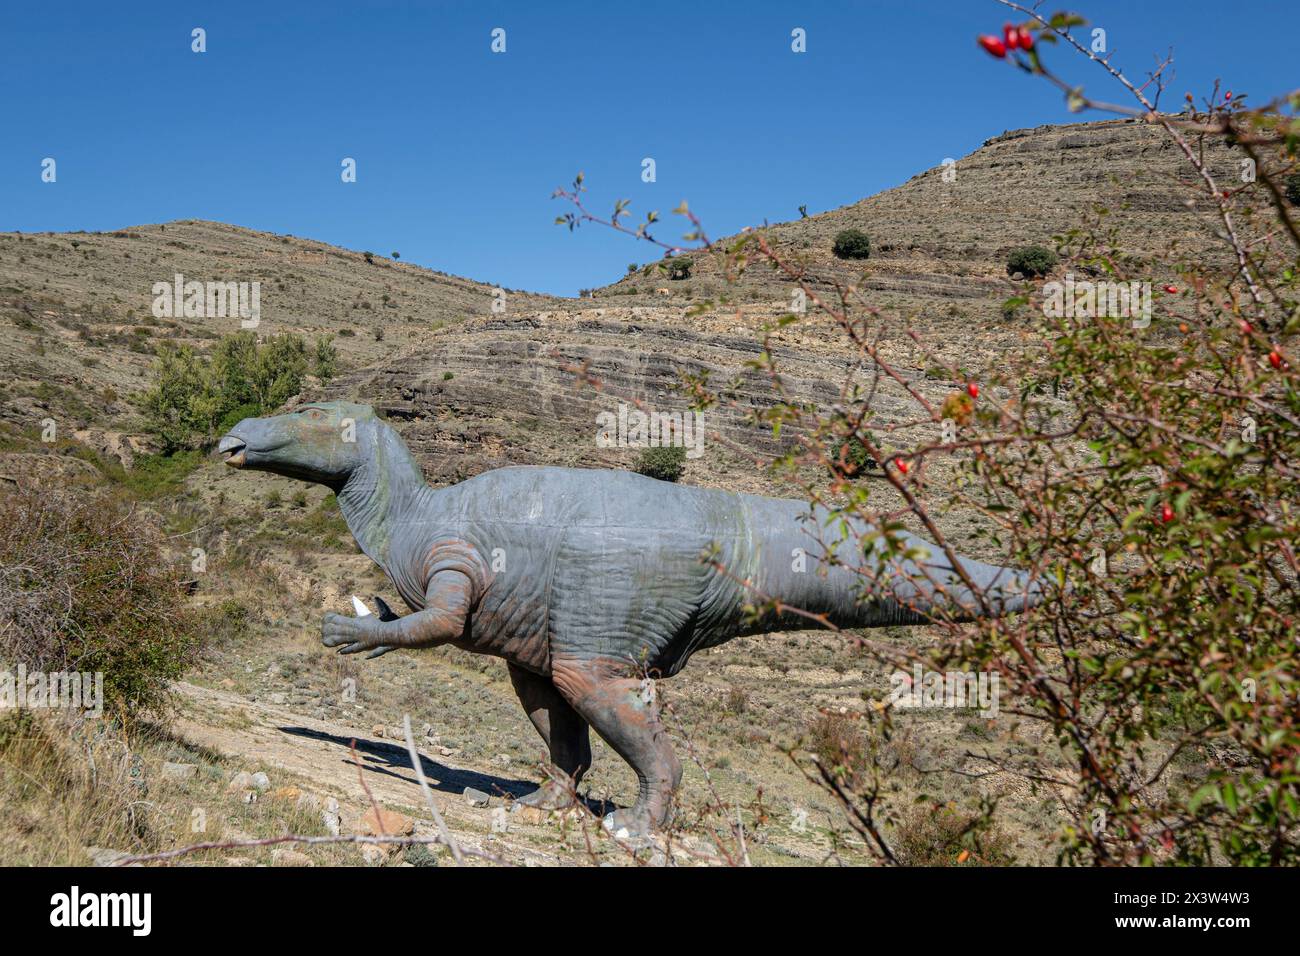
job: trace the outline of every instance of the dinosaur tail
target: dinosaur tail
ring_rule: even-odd
[[[892,534],[890,541],[855,522],[838,540],[811,544],[806,528],[769,525],[762,550],[760,587],[790,607],[826,616],[833,624],[843,627],[876,627],[946,620],[966,621],[1023,612],[1042,602],[1048,594],[1045,584],[1024,571],[988,564],[958,555],[954,563],[939,546],[905,533]],[[795,624],[795,618],[783,613],[773,624],[783,627]]]

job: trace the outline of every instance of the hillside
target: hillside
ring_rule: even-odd
[[[375,405],[406,438],[431,483],[444,484],[514,462],[631,468],[636,449],[598,447],[596,415],[637,399],[659,409],[683,409],[682,373],[733,383],[738,409],[707,412],[707,452],[687,463],[684,482],[765,493],[790,492],[748,458],[776,447],[770,434],[747,423],[746,411],[771,405],[770,382],[746,365],[760,354],[762,329],[788,309],[791,286],[757,263],[728,292],[708,256],[696,256],[692,278],[673,281],[659,271],[625,277],[580,300],[509,292],[505,313],[492,312],[492,286],[373,255],[217,223],[183,221],[95,234],[0,234],[0,371],[0,475],[13,483],[61,479],[128,497],[174,543],[178,562],[200,547],[209,561],[193,583],[196,603],[240,621],[220,630],[183,691],[183,719],[143,755],[145,776],[155,784],[150,824],[174,844],[187,842],[190,806],[211,806],[214,830],[231,837],[282,832],[300,810],[226,786],[237,773],[264,769],[275,786],[339,801],[345,828],[360,825],[368,778],[382,801],[417,818],[423,813],[392,730],[409,713],[451,821],[514,863],[590,860],[583,836],[558,819],[512,819],[513,835],[492,832],[490,812],[539,779],[540,743],[518,705],[502,662],[446,649],[359,661],[320,647],[320,618],[327,610],[347,611],[351,594],[392,596],[392,588],[355,546],[326,490],[263,474],[246,474],[194,456],[171,485],[142,492],[120,468],[154,447],[135,405],[161,342],[209,348],[238,321],[153,316],[152,283],[185,278],[262,283],[262,334],[334,335],[343,367],[331,383],[311,381],[301,397],[342,397]],[[1184,167],[1154,133],[1137,123],[1105,122],[1007,132],[956,163],[953,183],[937,168],[859,203],[767,229],[774,246],[804,259],[817,278],[855,283],[887,310],[879,344],[910,384],[937,402],[956,386],[908,339],[897,318],[909,319],[942,359],[977,380],[1012,353],[1042,346],[1033,313],[1003,314],[1002,303],[1025,287],[1004,266],[1011,248],[1086,227],[1094,208],[1108,205],[1132,252],[1175,245],[1191,256],[1205,256],[1214,224],[1173,197]],[[697,806],[714,787],[726,800],[767,807],[751,851],[759,862],[866,861],[868,856],[840,821],[834,804],[780,751],[884,694],[889,676],[869,655],[824,631],[741,639],[702,655],[664,690],[696,752],[684,779],[687,804]],[[1055,744],[1019,727],[995,738],[991,723],[963,711],[903,713],[887,749],[898,758],[893,791],[962,808],[983,795],[1008,799],[1015,832],[993,835],[999,852],[1024,862],[1049,862],[1056,805],[992,763],[1020,748]],[[824,408],[835,401],[853,362],[826,321],[812,320],[781,331],[772,342],[792,396]],[[633,778],[604,744],[598,743],[587,796],[627,803]],[[871,259],[848,264],[829,253],[836,232],[852,226],[872,235]],[[927,805],[890,824],[918,846],[942,845]],[[978,515],[945,513],[938,520],[960,549],[979,556]],[[900,387],[889,384],[875,399],[877,421],[895,422],[904,408]],[[884,640],[926,642],[925,627],[882,631]],[[493,795],[493,808],[471,807],[461,798],[466,785]],[[167,781],[167,762],[199,767],[190,783]],[[938,462],[927,476],[940,494],[951,474]],[[717,821],[705,821],[690,837],[706,849]],[[362,857],[311,851],[319,863],[360,862]],[[41,423],[53,418],[63,441],[40,442]],[[277,862],[265,849],[238,855],[241,862]],[[70,847],[98,839],[79,830],[65,837]],[[692,308],[727,291],[731,305]],[[578,367],[601,381],[600,391],[577,380]],[[950,863],[941,850],[909,862]],[[883,482],[872,481],[873,501],[887,503]],[[1211,158],[1222,169],[1234,161],[1225,149]],[[354,737],[365,769],[348,762]]]
[[[6,385],[0,405],[0,420],[28,429],[50,414],[76,429],[139,430],[131,398],[144,388],[157,346],[166,343],[206,349],[222,335],[239,330],[239,318],[156,317],[153,313],[155,282],[173,283],[176,273],[191,282],[260,282],[260,336],[291,332],[311,338],[332,334],[344,367],[372,364],[396,349],[416,343],[433,328],[491,312],[494,286],[429,270],[381,255],[347,250],[314,241],[270,234],[213,222],[183,221],[95,233],[0,233],[0,312],[11,332],[0,338],[0,362]],[[551,297],[506,290],[512,308],[537,308],[553,303]]]
[[[946,168],[940,161],[898,186],[837,209],[770,226],[765,235],[781,254],[803,262],[813,277],[856,285],[882,306],[895,307],[901,314],[961,317],[978,323],[965,329],[984,331],[998,316],[991,308],[1005,292],[1007,256],[1014,248],[1034,242],[1052,246],[1051,237],[1087,227],[1095,209],[1107,208],[1106,226],[1123,239],[1118,248],[1138,254],[1165,247],[1182,248],[1189,256],[1222,255],[1213,238],[1218,222],[1210,205],[1189,206],[1184,202],[1195,173],[1164,132],[1137,120],[1110,120],[1091,123],[1043,126],[1006,132]],[[598,295],[653,295],[655,288],[666,288],[675,296],[713,297],[726,288],[710,256],[696,255],[691,278],[670,282],[661,271],[627,276],[600,291]],[[764,266],[750,268],[740,279],[739,299],[789,301],[788,284]],[[830,253],[835,235],[846,228],[864,230],[872,240],[871,258],[862,262],[839,260]],[[1237,182],[1241,155],[1215,138],[1204,143],[1206,161],[1223,183]]]

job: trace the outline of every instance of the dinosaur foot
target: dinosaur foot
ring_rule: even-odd
[[[550,811],[561,810],[574,805],[574,801],[569,789],[550,779],[536,790],[516,801],[517,805]]]
[[[603,826],[616,839],[634,847],[649,846],[653,841],[653,830],[648,811],[633,807],[616,810],[603,817]]]

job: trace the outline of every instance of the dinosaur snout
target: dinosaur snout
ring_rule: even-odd
[[[247,443],[232,433],[221,438],[217,447],[217,451],[225,456],[224,460],[227,465],[238,468],[243,466],[246,462]]]

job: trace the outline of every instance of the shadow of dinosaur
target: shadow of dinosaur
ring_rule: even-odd
[[[824,545],[822,531],[841,527],[839,519],[809,503],[670,484],[625,471],[526,466],[496,469],[443,489],[430,488],[400,437],[367,406],[332,401],[305,405],[288,414],[242,420],[218,445],[228,464],[326,485],[334,491],[347,524],[362,550],[382,568],[413,613],[398,617],[381,601],[378,615],[355,617],[332,613],[323,618],[323,643],[346,654],[449,645],[504,658],[520,702],[549,749],[552,763],[577,783],[591,764],[591,727],[635,770],[640,787],[634,805],[606,815],[604,824],[618,836],[639,837],[666,823],[682,773],[646,676],[672,676],[697,651],[748,634],[808,628],[809,620],[788,611],[753,614],[763,595],[846,627],[873,627],[1006,614],[1025,609],[1041,600],[1041,589],[1024,573],[957,557],[956,566],[937,547],[904,533],[887,538],[854,521]],[[521,802],[550,809],[570,801],[572,787],[550,781]]]

